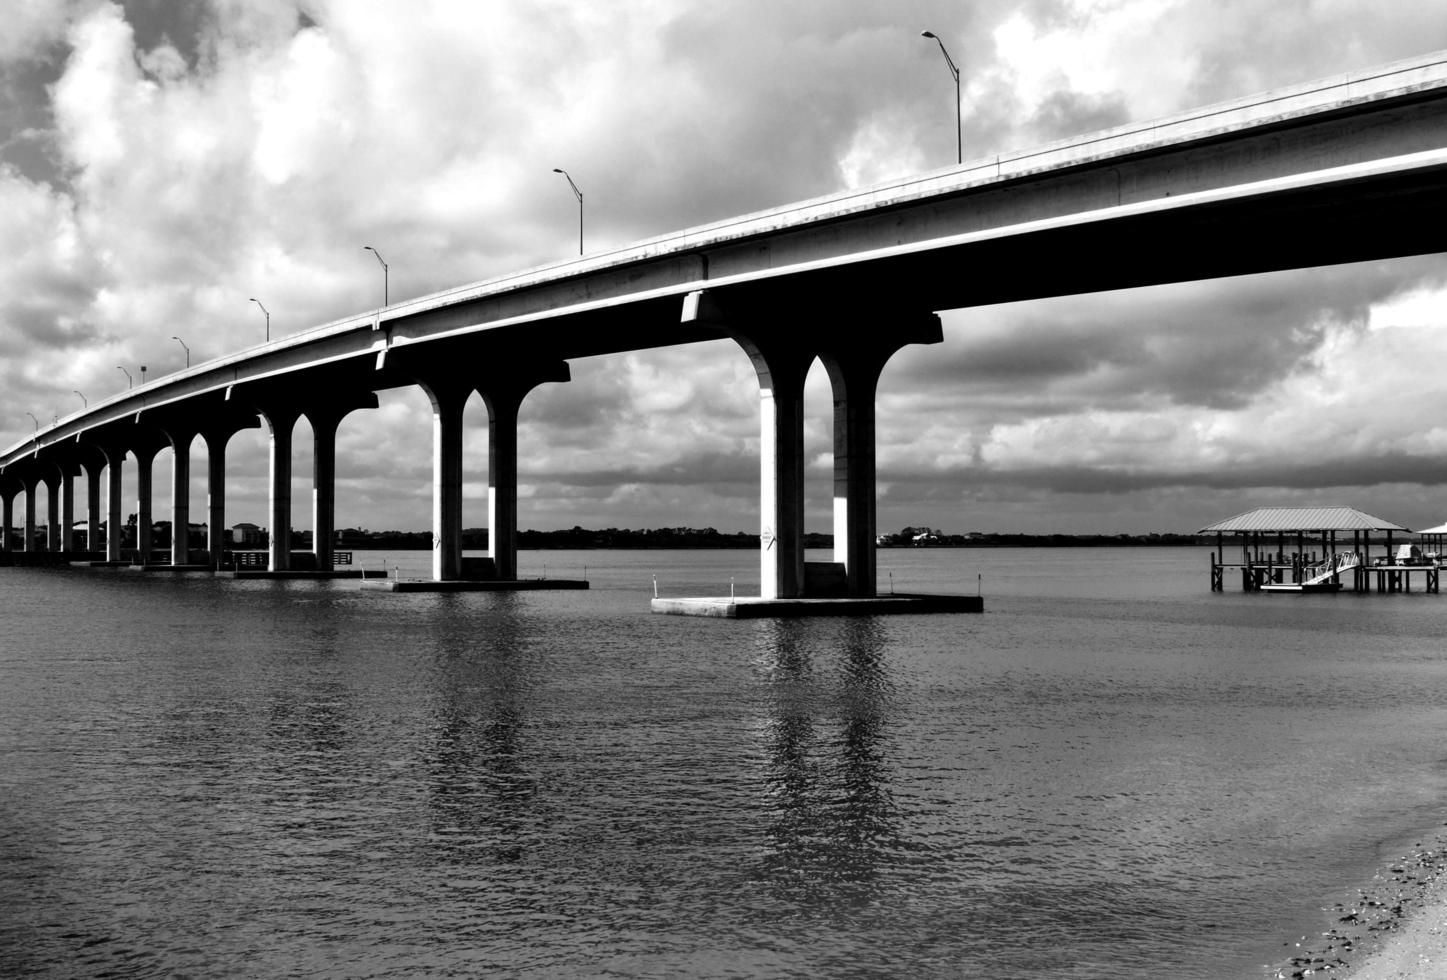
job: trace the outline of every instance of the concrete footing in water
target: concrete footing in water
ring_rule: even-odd
[[[751,618],[952,613],[979,613],[983,611],[982,596],[915,594],[896,594],[870,598],[810,598],[770,599],[744,597],[653,598],[651,608],[656,614],[697,616],[713,618]]]
[[[354,579],[381,578],[384,573],[379,570],[352,569],[328,571],[286,570],[282,571],[274,571],[254,569],[244,570],[223,570],[217,572],[218,577],[239,579]]]
[[[546,579],[498,580],[446,580],[440,581],[416,579],[369,579],[362,582],[362,590],[386,592],[440,592],[585,590],[589,588],[588,580]]]

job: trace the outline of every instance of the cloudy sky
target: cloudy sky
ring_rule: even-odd
[[[576,201],[554,166],[567,169],[585,193],[589,247],[603,247],[953,163],[954,89],[931,29],[963,68],[965,156],[1003,151],[1447,48],[1447,16],[1422,0],[1086,0],[490,2],[486,0],[0,0],[0,445],[115,391],[183,364],[182,337],[195,363],[260,342],[268,307],[274,337],[378,305],[382,270],[364,244],[387,259],[393,300],[569,258],[576,249]],[[900,352],[880,382],[879,522],[882,529],[924,524],[950,531],[1185,532],[1255,505],[1345,503],[1418,528],[1447,518],[1447,261],[1437,256],[943,313],[945,345]],[[573,382],[538,389],[523,407],[521,527],[698,526],[757,531],[757,385],[744,354],[730,342],[572,362]],[[383,392],[380,410],[350,416],[338,437],[338,524],[382,529],[430,526],[430,427],[425,396],[407,389]],[[229,450],[229,520],[266,524],[264,437],[243,431]],[[817,365],[809,384],[810,527],[829,529],[829,393]],[[470,407],[468,526],[485,524],[485,409]],[[300,423],[294,501],[309,500],[309,428]],[[157,457],[157,487],[169,487],[169,452]],[[203,513],[205,487],[196,483],[192,515]]]

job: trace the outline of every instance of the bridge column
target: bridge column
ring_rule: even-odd
[[[270,517],[269,544],[269,570],[274,571],[290,570],[292,443],[294,426],[301,413],[299,409],[292,405],[274,406],[261,410],[269,428],[270,469],[269,511]]]
[[[64,480],[63,472],[52,464],[51,472],[44,481],[47,488],[47,521],[46,550],[54,553],[62,551],[62,509],[60,505],[61,485]]]
[[[531,365],[506,377],[486,380],[480,389],[489,413],[489,468],[488,513],[489,556],[493,560],[497,577],[502,580],[517,579],[517,521],[518,443],[517,430],[520,408],[525,396],[544,382],[568,382],[572,376],[566,361]]]
[[[432,405],[433,464],[432,549],[432,574],[434,582],[460,579],[462,566],[462,545],[461,541],[463,488],[462,419],[466,401],[474,388],[452,371],[435,371],[416,378]]]
[[[87,482],[87,518],[86,551],[92,555],[100,550],[101,534],[100,473],[105,464],[103,457],[98,460],[94,459],[82,464]]]
[[[208,561],[214,569],[221,567],[227,546],[226,511],[226,452],[229,439],[242,429],[257,428],[260,424],[257,411],[238,403],[231,406],[229,411],[207,421],[199,433],[207,447],[207,545]]]
[[[195,428],[187,427],[168,427],[166,431],[173,450],[173,462],[171,492],[172,535],[171,560],[173,566],[189,564],[189,532],[190,448],[196,434]]]
[[[834,510],[834,562],[844,564],[849,597],[874,597],[877,591],[876,572],[876,392],[879,378],[889,358],[907,343],[941,343],[942,333],[939,317],[933,314],[903,318],[885,315],[889,325],[888,338],[872,342],[860,339],[843,346],[829,346],[821,356],[830,377],[833,394]]]
[[[865,297],[842,304],[803,304],[767,295],[721,300],[710,290],[688,295],[683,306],[682,321],[714,324],[729,334],[748,353],[760,382],[761,468],[761,598],[794,598],[814,594],[836,594],[834,585],[810,585],[803,544],[804,518],[803,386],[815,356],[822,359],[834,389],[834,503],[835,563],[844,566],[846,596],[869,597],[876,593],[875,398],[878,378],[888,358],[908,343],[938,343],[942,338],[938,316],[901,311],[886,297]],[[887,324],[889,333],[877,340],[861,331],[843,331],[841,325]]]
[[[24,514],[24,535],[23,552],[33,552],[37,550],[35,538],[37,522],[37,497],[40,480],[38,476],[27,475],[24,480],[26,499]]]
[[[74,540],[75,484],[74,479],[78,467],[72,462],[60,463],[59,487],[60,491],[60,527],[58,539],[58,551],[67,552],[74,550]]]
[[[226,546],[225,507],[225,488],[226,445],[231,433],[221,434],[211,431],[202,434],[207,447],[207,543],[208,559],[214,570],[221,567]]]
[[[742,336],[736,337],[751,357],[760,383],[760,543],[761,547],[760,590],[761,598],[793,598],[805,595],[804,504],[804,382],[815,355],[810,351],[776,345],[772,351]]]
[[[7,477],[0,477],[0,553],[12,553],[12,526],[14,517],[13,508],[14,498],[21,488],[18,482],[14,481]]]
[[[344,417],[357,408],[378,408],[378,402],[375,393],[369,392],[353,404],[340,404],[334,401],[306,412],[313,430],[314,449],[313,460],[313,547],[316,569],[320,571],[333,571],[335,567],[335,440],[338,427]]]
[[[123,532],[122,517],[123,467],[126,451],[119,447],[111,446],[103,449],[107,462],[107,512],[105,540],[107,561],[117,563],[122,560]]]
[[[150,563],[151,558],[153,527],[153,465],[154,457],[161,447],[157,444],[149,443],[131,450],[136,460],[137,480],[137,546],[138,564],[145,566]]]

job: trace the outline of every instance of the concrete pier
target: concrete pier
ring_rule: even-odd
[[[768,599],[757,597],[656,598],[650,601],[652,612],[662,614],[736,619],[755,618],[788,618],[822,616],[863,616],[983,612],[983,599],[979,596],[892,594],[865,598],[808,598]]]

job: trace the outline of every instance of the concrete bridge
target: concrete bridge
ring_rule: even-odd
[[[225,449],[233,433],[264,423],[270,434],[270,568],[288,569],[292,427],[305,414],[315,432],[313,537],[317,568],[331,568],[336,426],[346,414],[375,407],[377,390],[420,385],[434,407],[433,578],[461,578],[462,409],[473,390],[481,393],[489,411],[489,524],[494,577],[516,577],[517,411],[530,389],[570,379],[570,361],[597,355],[725,338],[737,340],[756,366],[761,395],[761,593],[763,598],[875,594],[875,390],[882,368],[903,345],[941,342],[938,310],[1112,289],[1447,251],[1447,51],[1425,57],[944,169],[877,187],[819,198],[368,311],[155,380],[60,420],[0,454],[0,494],[5,528],[23,495],[27,547],[33,546],[38,496],[47,494],[51,551],[70,551],[75,479],[86,479],[89,527],[121,527],[121,472],[127,459],[137,468],[139,550],[147,553],[152,515],[151,460],[164,446],[173,448],[172,527],[187,527],[191,447],[199,435],[207,447],[209,562],[219,561],[225,524]],[[834,392],[835,563],[806,568],[803,545],[803,385],[815,357],[826,366]],[[171,560],[188,562],[185,535],[177,535]],[[107,558],[120,560],[120,535],[106,539]],[[99,512],[101,474],[107,482],[107,514]]]

